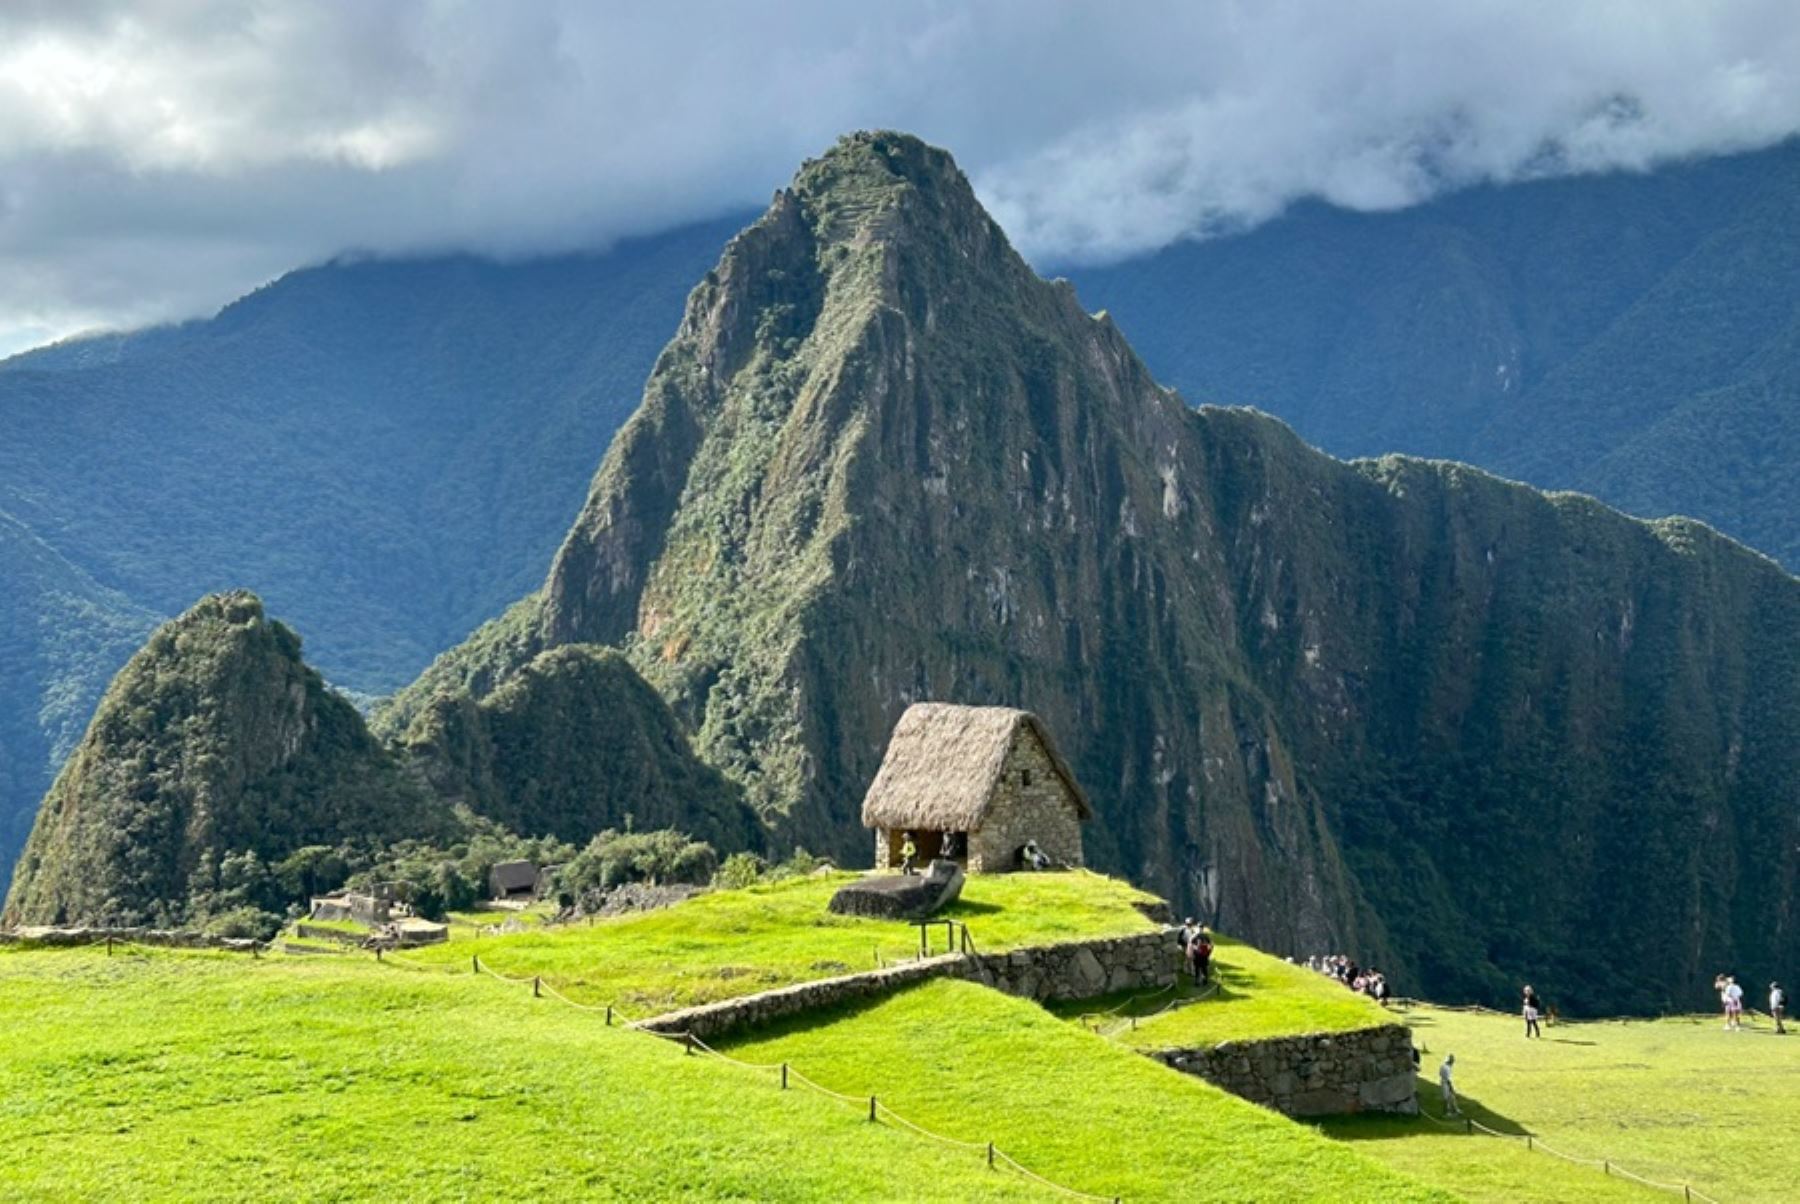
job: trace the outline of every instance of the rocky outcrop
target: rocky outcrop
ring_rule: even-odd
[[[939,859],[931,862],[925,874],[894,874],[869,876],[840,888],[829,901],[828,908],[832,913],[889,919],[926,917],[955,901],[960,894],[964,881],[964,872],[955,862]]]
[[[1156,1050],[1150,1056],[1178,1070],[1199,1076],[1234,1094],[1292,1116],[1309,1117],[1367,1112],[1417,1114],[1416,1072],[1409,1029],[1402,1025],[1388,1025],[1357,1030],[1224,1043],[1214,1047]]]

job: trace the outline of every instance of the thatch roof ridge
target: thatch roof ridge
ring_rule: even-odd
[[[1016,708],[928,702],[910,705],[896,725],[880,768],[865,797],[861,818],[866,827],[965,831],[979,828],[1019,726],[1030,726],[1073,796],[1082,819],[1092,817],[1092,806],[1037,715]]]

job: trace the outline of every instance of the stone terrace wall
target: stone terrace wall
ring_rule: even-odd
[[[1083,999],[1116,992],[1155,989],[1173,984],[1180,969],[1180,955],[1174,931],[1163,931],[1123,937],[1061,943],[992,954],[976,954],[962,969],[961,976],[1013,995],[1038,1001]]]
[[[1197,1075],[1232,1093],[1292,1116],[1307,1117],[1362,1112],[1417,1113],[1415,1068],[1411,1052],[1411,1032],[1403,1025],[1394,1024],[1344,1032],[1226,1043],[1210,1048],[1157,1050],[1150,1056],[1181,1071]]]
[[[795,1015],[880,996],[920,981],[954,975],[964,959],[962,954],[947,954],[877,970],[802,983],[751,995],[677,1010],[637,1022],[633,1027],[666,1034],[691,1033],[705,1041],[741,1028],[765,1024]]]
[[[992,954],[947,954],[872,971],[793,985],[749,996],[681,1009],[639,1022],[637,1027],[667,1034],[690,1032],[703,1040],[807,1012],[878,997],[914,983],[940,977],[967,979],[1034,1001],[1076,999],[1117,991],[1162,987],[1174,982],[1179,958],[1172,931],[1065,943]]]

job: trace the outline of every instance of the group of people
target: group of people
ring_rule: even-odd
[[[1719,993],[1724,1015],[1724,1026],[1727,1031],[1741,1031],[1744,1008],[1744,991],[1733,975],[1721,974],[1715,977],[1714,988]],[[1769,983],[1768,1009],[1778,1035],[1785,1035],[1787,1031],[1785,1027],[1786,993],[1778,981]]]
[[[1178,934],[1178,942],[1184,958],[1185,964],[1194,984],[1198,985],[1210,980],[1210,963],[1214,950],[1214,942],[1209,929],[1204,925],[1197,924],[1192,916],[1186,918]]]
[[[1347,987],[1359,993],[1368,995],[1384,1006],[1389,995],[1389,989],[1384,975],[1377,970],[1361,967],[1352,959],[1342,954],[1308,956],[1305,963],[1308,968],[1340,982]]]

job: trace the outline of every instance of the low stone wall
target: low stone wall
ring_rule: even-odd
[[[964,956],[948,954],[877,970],[802,983],[724,1001],[685,1008],[637,1022],[633,1027],[666,1034],[687,1032],[705,1040],[742,1028],[770,1023],[790,1016],[884,995],[902,987],[933,978],[954,975]]]
[[[703,1040],[804,1013],[880,996],[920,981],[941,977],[963,978],[1033,1001],[1077,999],[1119,991],[1155,988],[1172,984],[1178,969],[1178,953],[1173,932],[1157,932],[1127,937],[1077,941],[992,954],[946,954],[881,969],[793,985],[748,996],[682,1009],[638,1022],[636,1027],[667,1034],[690,1032]]]
[[[243,952],[265,949],[269,945],[249,938],[229,938],[195,931],[154,929],[138,927],[73,927],[67,928],[26,926],[10,930],[0,930],[0,944],[34,945],[49,947],[70,947],[104,943],[109,939],[123,943],[190,949],[225,949]]]
[[[1125,937],[1097,939],[1031,947],[1003,953],[973,955],[959,975],[1009,994],[1038,1001],[1083,999],[1117,992],[1156,989],[1173,984],[1180,969],[1180,954],[1174,931],[1162,931]]]
[[[1149,1055],[1183,1072],[1197,1075],[1234,1094],[1292,1116],[1307,1117],[1363,1112],[1417,1114],[1416,1073],[1411,1051],[1411,1033],[1404,1025],[1395,1024],[1342,1032],[1226,1043],[1210,1048],[1156,1050]]]

